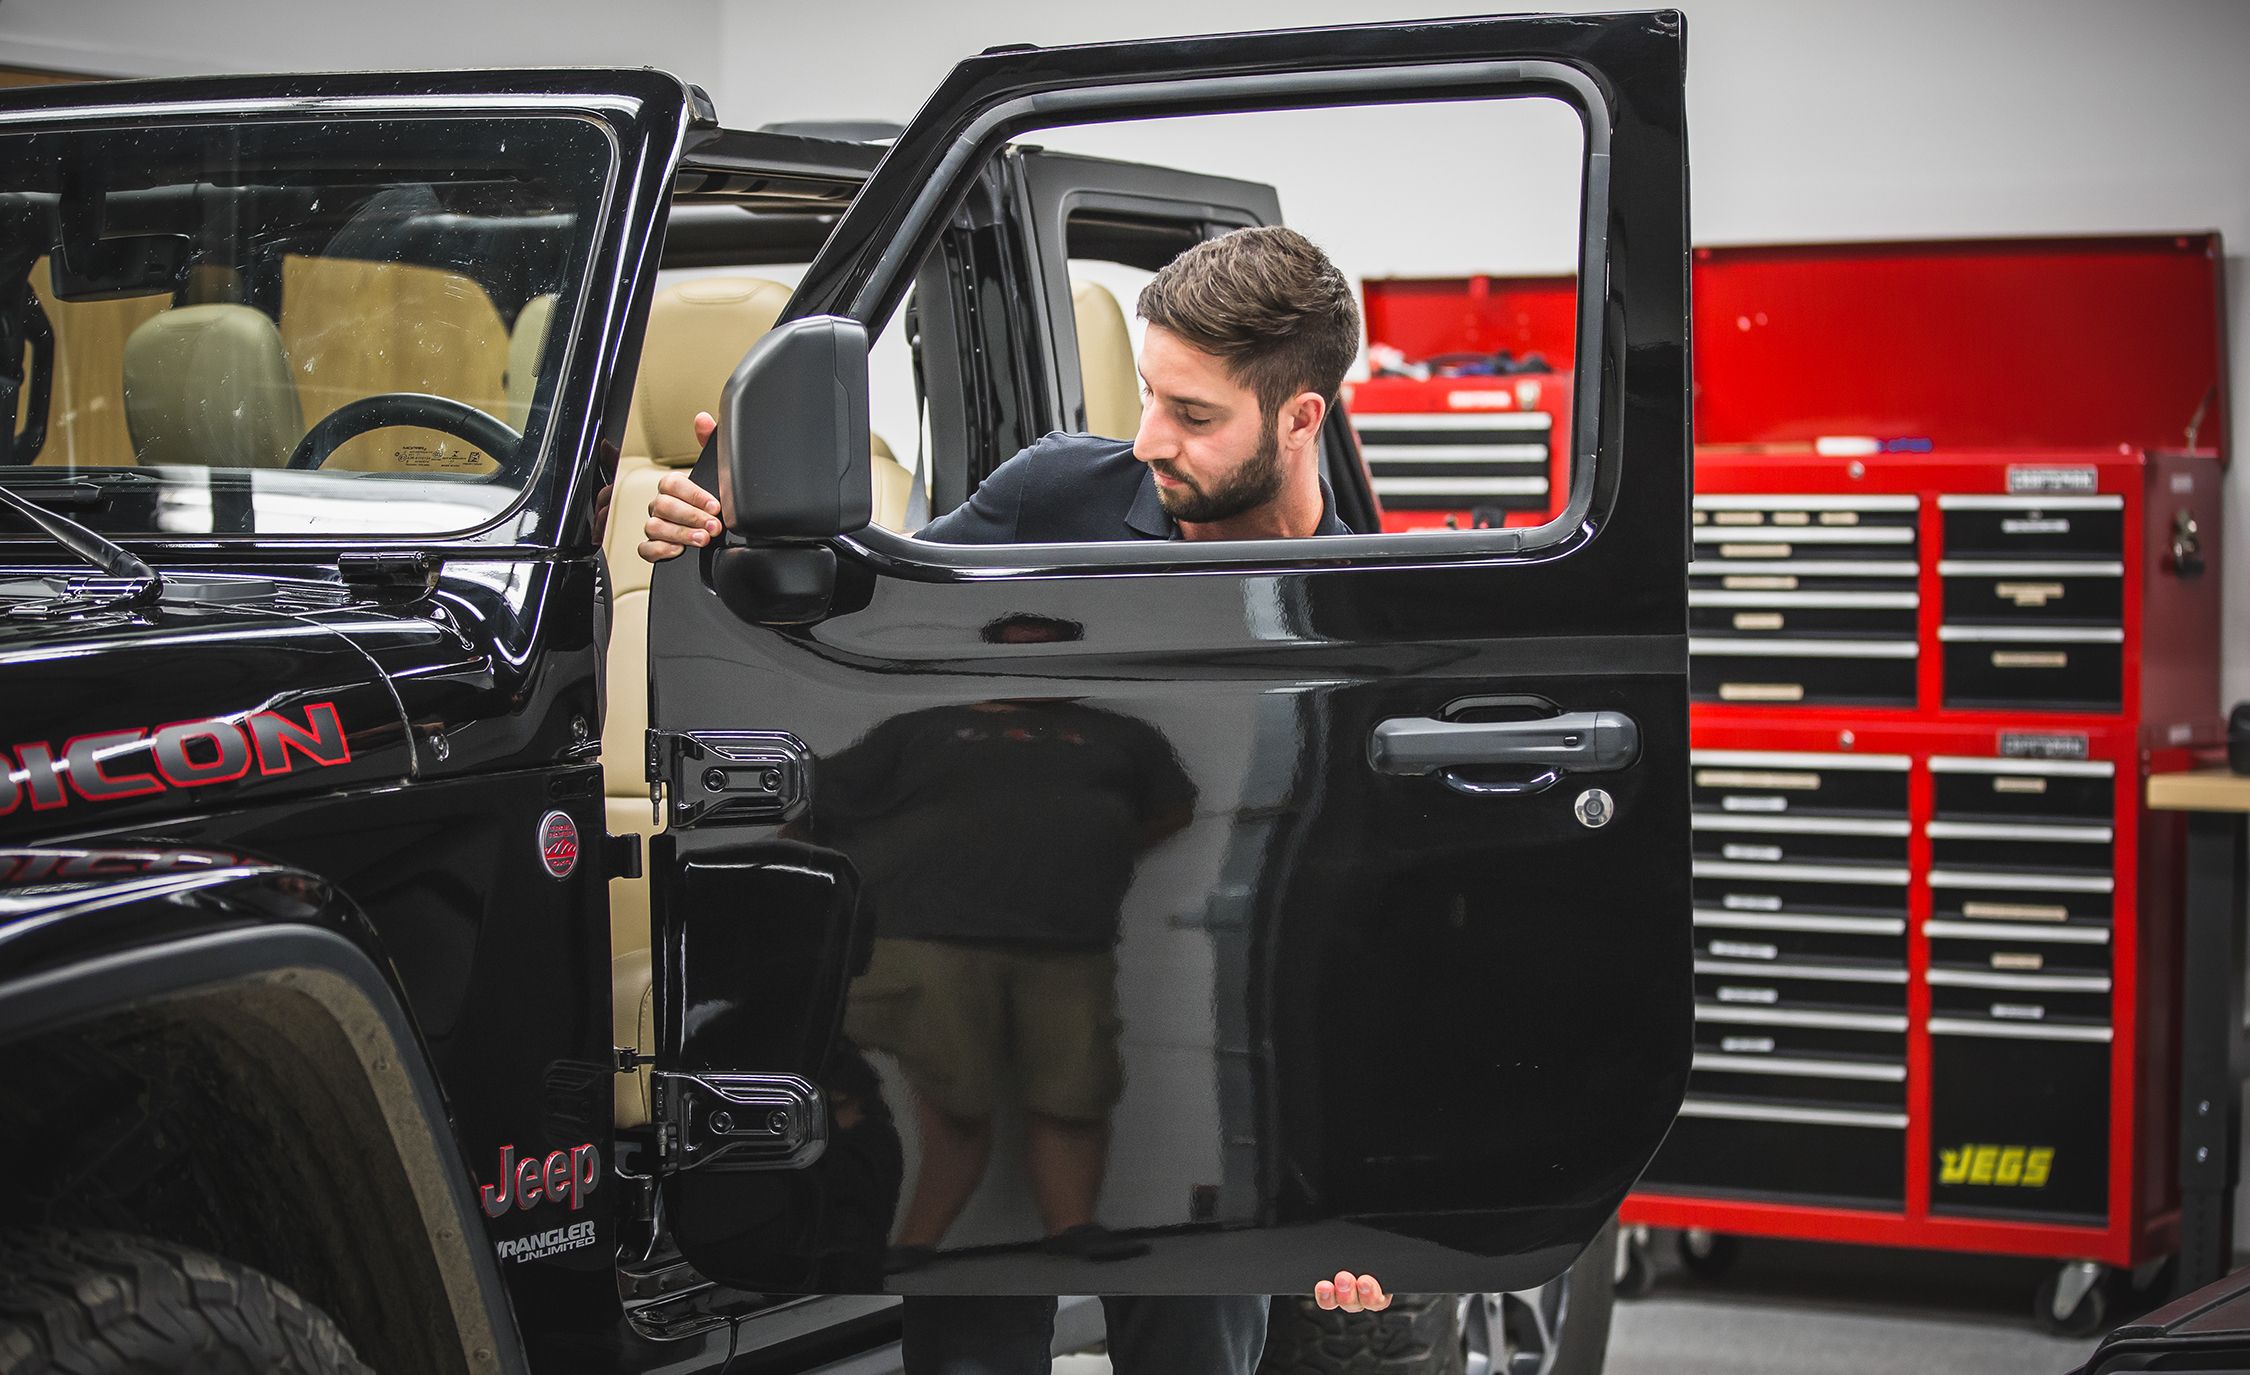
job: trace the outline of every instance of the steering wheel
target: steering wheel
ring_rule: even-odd
[[[345,403],[308,430],[291,452],[285,466],[290,469],[318,469],[344,442],[370,431],[393,426],[412,426],[439,430],[470,442],[504,469],[511,466],[523,436],[494,416],[464,402],[434,394],[395,392],[378,394]]]

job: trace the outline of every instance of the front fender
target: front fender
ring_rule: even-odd
[[[426,1366],[481,1374],[525,1370],[522,1348],[495,1259],[485,1246],[470,1173],[424,1050],[373,928],[346,897],[310,873],[243,856],[159,845],[0,849],[0,1046],[66,1037],[122,1019],[196,1032],[182,1038],[242,1063],[238,1082],[268,1085],[284,1100],[262,1110],[280,1123],[267,1197],[228,1204],[326,1222],[344,1233],[322,1241],[362,1255],[335,1263],[389,1289],[385,1300],[408,1299],[426,1327]]]

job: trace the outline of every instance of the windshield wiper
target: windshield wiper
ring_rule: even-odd
[[[161,598],[163,582],[157,571],[138,556],[99,533],[60,514],[46,510],[0,483],[0,502],[35,525],[62,546],[109,576],[131,580],[134,585],[116,597],[94,602],[67,605],[71,614],[135,607],[151,603]]]

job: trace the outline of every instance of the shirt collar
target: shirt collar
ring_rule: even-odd
[[[1125,525],[1137,536],[1153,539],[1179,539],[1180,535],[1176,522],[1163,510],[1152,470],[1147,470],[1145,466],[1132,504],[1125,518]],[[1337,516],[1332,492],[1325,478],[1320,478],[1322,513],[1315,535],[1338,535],[1350,533]]]

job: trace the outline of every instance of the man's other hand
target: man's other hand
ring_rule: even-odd
[[[657,493],[649,503],[644,533],[647,537],[637,548],[642,559],[654,563],[673,557],[687,548],[705,545],[720,533],[718,499],[695,484],[684,471],[666,471],[659,479]],[[716,421],[709,413],[699,411],[693,422],[698,445],[707,444],[716,428]]]
[[[1332,1280],[1322,1279],[1315,1287],[1314,1298],[1322,1310],[1340,1309],[1347,1312],[1380,1311],[1390,1306],[1392,1296],[1384,1292],[1376,1279],[1369,1275],[1356,1275],[1342,1270]]]

